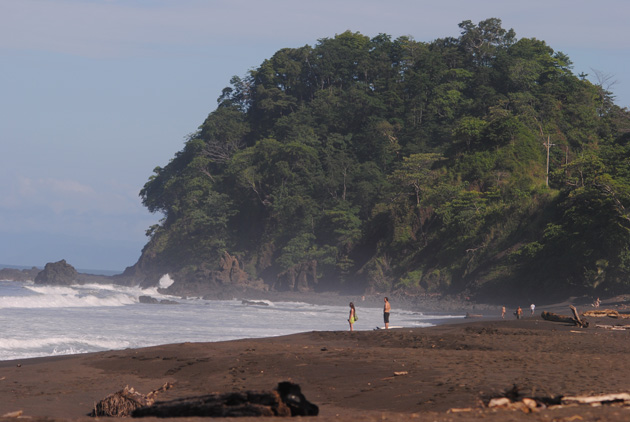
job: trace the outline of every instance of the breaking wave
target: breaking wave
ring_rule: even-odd
[[[51,356],[84,353],[96,351],[119,349],[130,347],[130,343],[126,341],[101,338],[82,338],[52,337],[21,339],[0,338],[0,360],[9,360],[24,357],[24,356],[33,357]]]
[[[31,284],[25,284],[19,294],[0,297],[0,309],[5,308],[67,308],[90,307],[119,307],[138,303],[138,297],[142,295],[158,296],[157,288],[143,289],[136,287],[128,287],[112,285],[100,285],[94,284],[66,286],[42,286]]]

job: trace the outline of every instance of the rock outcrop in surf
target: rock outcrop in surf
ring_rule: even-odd
[[[34,281],[36,284],[57,285],[68,285],[75,284],[79,278],[79,274],[75,268],[63,259],[62,260],[54,263],[47,263],[42,271],[37,274]]]
[[[6,268],[0,269],[0,280],[15,281],[33,281],[38,274],[42,270],[33,266],[31,269],[24,269]]]

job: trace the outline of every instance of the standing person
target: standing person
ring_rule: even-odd
[[[388,297],[384,297],[384,317],[385,329],[389,329],[389,320],[391,308],[391,306],[388,300]]]
[[[522,314],[523,312],[521,307],[519,306],[518,306],[516,311],[515,314],[517,319],[521,319]]]
[[[356,320],[357,320],[355,307],[352,301],[349,305],[350,309],[349,317],[348,319],[350,327],[350,331],[353,331],[353,325]]]
[[[535,304],[531,303],[533,304],[530,305],[531,315],[534,315],[535,311]]]
[[[501,316],[503,320],[506,312],[506,310],[505,306],[502,306],[501,315]]]

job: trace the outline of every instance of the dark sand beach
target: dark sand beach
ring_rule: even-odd
[[[486,406],[490,398],[502,396],[516,385],[520,397],[553,398],[564,396],[630,392],[630,331],[595,328],[596,323],[623,324],[623,320],[591,319],[591,327],[583,329],[544,320],[537,316],[515,321],[510,313],[510,320],[469,319],[465,322],[424,328],[345,332],[310,332],[273,338],[210,343],[189,343],[76,355],[0,362],[0,415],[18,411],[32,420],[95,420],[87,416],[96,402],[128,385],[145,394],[169,382],[175,386],[159,396],[158,401],[221,392],[273,389],[279,381],[291,381],[300,385],[307,399],[320,407],[319,416],[307,418],[314,420],[366,420],[463,421],[467,420],[526,421],[630,420],[630,408],[610,405],[592,407],[587,405],[551,407],[527,413],[520,410],[490,409]],[[260,418],[237,418],[241,420],[255,420]]]

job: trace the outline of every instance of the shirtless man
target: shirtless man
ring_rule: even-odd
[[[385,297],[384,300],[384,317],[385,329],[388,329],[389,327],[389,318],[390,314],[391,306],[389,302],[387,297]]]

